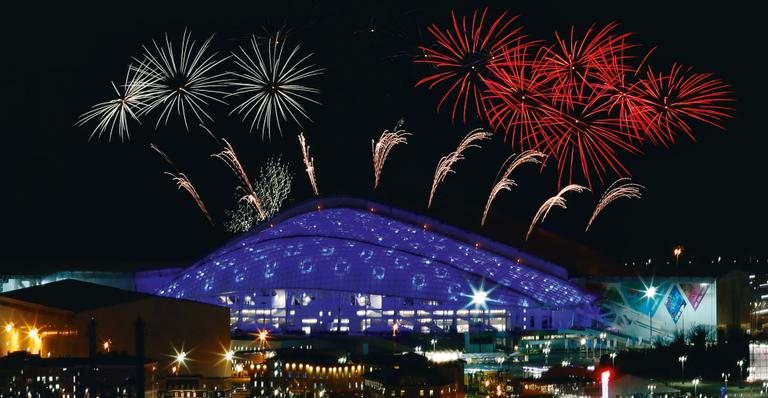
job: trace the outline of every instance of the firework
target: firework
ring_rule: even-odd
[[[170,166],[174,169],[174,172],[165,172],[164,174],[168,175],[176,184],[178,189],[183,189],[188,192],[195,202],[198,207],[211,225],[211,226],[215,226],[209,213],[200,196],[188,177],[184,173],[180,172],[173,162],[170,159],[167,154],[154,144],[150,144],[150,148],[159,154],[167,163]]]
[[[242,232],[250,230],[254,226],[268,220],[278,213],[291,191],[293,176],[289,166],[279,157],[270,158],[260,170],[259,177],[252,182],[257,197],[261,199],[262,213],[258,212],[249,202],[238,198],[238,204],[235,210],[226,212],[230,219],[225,225],[230,232]]]
[[[555,206],[565,209],[567,208],[566,204],[566,200],[563,195],[566,193],[573,191],[579,193],[585,191],[589,191],[589,189],[583,186],[575,184],[571,184],[563,188],[554,196],[547,199],[539,208],[534,216],[525,238],[527,241],[534,228],[537,224],[544,221],[551,209]]]
[[[178,189],[183,189],[188,192],[210,224],[214,226],[213,221],[209,213],[197,191],[187,176],[183,173],[177,173],[165,172],[166,175],[170,176],[172,180],[176,183]]]
[[[455,163],[464,158],[463,152],[470,148],[480,148],[480,145],[474,143],[481,141],[490,139],[491,134],[483,129],[474,129],[462,139],[456,150],[441,158],[437,165],[427,207],[431,207],[435,192],[439,184],[443,182],[449,173],[455,172],[452,168]]]
[[[266,217],[261,201],[249,179],[232,146],[226,139],[222,139],[225,148],[220,152],[210,156],[218,158],[224,162],[233,172],[240,181],[241,185],[239,187],[244,193],[240,198],[240,202],[245,202],[258,211],[260,217]]]
[[[118,86],[114,82],[110,82],[116,96],[114,99],[96,104],[88,111],[82,114],[78,119],[75,126],[81,126],[93,120],[98,120],[89,139],[95,136],[101,137],[104,133],[108,132],[110,141],[115,133],[124,141],[130,138],[128,127],[130,120],[140,123],[138,115],[148,106],[152,96],[148,88],[155,82],[154,78],[133,66],[129,66],[123,84]]]
[[[694,139],[693,130],[690,124],[690,120],[696,120],[722,129],[722,121],[731,117],[733,109],[730,105],[733,101],[729,86],[709,73],[690,73],[690,68],[686,69],[678,64],[674,64],[668,74],[660,73],[656,74],[649,68],[645,79],[641,80],[637,86],[638,91],[650,109],[647,137],[654,144],[667,145],[674,142],[675,132],[681,132]]]
[[[544,153],[536,151],[530,150],[520,154],[515,160],[507,165],[507,164],[512,157],[508,158],[504,163],[500,171],[500,177],[498,181],[493,187],[490,193],[484,209],[483,215],[481,219],[481,226],[485,224],[486,219],[492,204],[498,194],[505,190],[509,191],[512,187],[517,186],[516,182],[510,178],[512,172],[520,166],[527,163],[538,164],[542,163],[542,159],[546,157]]]
[[[600,199],[586,226],[585,232],[588,231],[595,218],[612,202],[619,198],[640,199],[642,195],[640,191],[644,188],[643,186],[638,184],[629,182],[625,183],[625,181],[629,181],[628,177],[617,180],[608,187]]]
[[[269,39],[265,45],[266,49],[260,48],[257,38],[252,36],[249,49],[240,47],[240,52],[232,53],[240,71],[233,74],[237,79],[229,84],[237,88],[232,95],[244,95],[248,97],[233,109],[232,113],[243,114],[243,120],[251,118],[250,129],[259,128],[263,136],[270,137],[273,127],[282,132],[281,123],[290,119],[300,125],[300,117],[311,121],[302,102],[320,103],[310,97],[320,91],[303,84],[306,79],[322,74],[323,70],[306,62],[312,55],[311,53],[302,57],[298,56],[300,45],[286,51],[284,41]]]
[[[300,133],[298,137],[302,152],[303,162],[305,166],[305,170],[307,174],[309,179],[315,195],[319,195],[316,179],[314,163],[314,159],[310,156],[309,152],[310,148],[306,143],[303,133]]]
[[[191,32],[184,30],[178,52],[174,50],[174,46],[166,33],[164,45],[153,40],[151,47],[144,46],[144,57],[137,60],[141,72],[153,81],[148,86],[149,93],[152,97],[147,107],[142,110],[142,114],[150,112],[156,108],[161,108],[156,127],[162,123],[167,124],[173,112],[182,118],[186,129],[189,130],[188,117],[193,115],[201,123],[206,119],[213,120],[205,109],[211,102],[225,103],[221,98],[228,93],[223,91],[228,81],[225,77],[227,73],[215,73],[214,69],[229,57],[217,57],[217,53],[207,54],[213,37],[211,36],[198,47],[196,42],[191,39]]]
[[[407,144],[407,138],[410,134],[401,129],[400,130],[396,129],[395,131],[385,130],[381,135],[378,141],[372,140],[373,167],[374,169],[374,189],[377,189],[379,185],[381,173],[385,162],[391,150],[398,144]],[[401,127],[401,123],[399,121],[396,127]]]
[[[451,114],[452,120],[456,119],[457,112],[461,112],[462,120],[466,121],[468,108],[472,106],[481,118],[484,114],[484,107],[481,100],[482,81],[489,65],[502,58],[503,53],[513,47],[523,47],[533,44],[522,42],[521,27],[512,28],[512,24],[517,17],[509,17],[504,12],[488,26],[485,26],[487,8],[481,12],[475,11],[469,23],[466,17],[457,18],[452,12],[452,27],[444,30],[434,24],[428,27],[428,31],[435,37],[437,44],[436,48],[420,47],[424,55],[416,59],[416,63],[424,63],[434,67],[436,72],[418,81],[415,86],[426,85],[431,89],[439,85],[448,86],[437,107],[438,111],[451,97],[455,97]]]

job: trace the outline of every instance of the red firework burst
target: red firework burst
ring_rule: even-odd
[[[730,87],[720,79],[709,73],[691,73],[691,68],[685,68],[678,64],[674,64],[668,74],[660,73],[656,74],[649,68],[645,78],[639,81],[636,87],[638,93],[646,102],[649,121],[647,131],[647,138],[655,145],[662,145],[667,146],[675,141],[676,132],[682,132],[695,141],[692,128],[690,122],[696,120],[723,129],[722,121],[731,117],[734,108],[730,105],[733,101]]]
[[[482,112],[494,130],[504,132],[511,145],[521,150],[536,150],[549,154],[557,163],[559,185],[583,179],[591,188],[594,180],[603,183],[606,175],[628,176],[629,172],[622,162],[622,153],[640,154],[639,145],[645,143],[667,146],[675,141],[675,135],[681,132],[693,138],[693,122],[697,121],[723,128],[722,122],[732,116],[733,111],[730,87],[710,73],[694,73],[675,63],[669,73],[654,73],[649,67],[640,73],[653,49],[640,58],[628,51],[640,46],[630,43],[631,34],[617,32],[618,24],[611,23],[600,29],[593,26],[577,37],[573,28],[566,39],[555,33],[555,45],[542,46],[508,27],[515,17],[502,22],[504,15],[498,18],[484,34],[482,26],[486,13],[475,11],[468,29],[466,17],[459,22],[453,15],[453,30],[440,31],[434,24],[429,31],[437,38],[440,51],[424,48],[425,58],[416,61],[433,65],[439,72],[419,81],[416,85],[429,84],[430,88],[445,82],[451,82],[438,107],[455,95],[452,117],[462,108],[465,121],[468,106],[473,103],[478,112]]]
[[[486,28],[485,24],[487,8],[481,12],[476,10],[469,21],[465,15],[458,19],[452,12],[452,26],[443,30],[435,24],[428,27],[428,31],[436,38],[436,47],[420,47],[424,55],[416,59],[416,63],[424,63],[432,66],[436,72],[416,82],[416,86],[427,85],[430,90],[439,85],[448,86],[437,107],[438,111],[450,99],[454,97],[451,115],[453,122],[460,110],[463,122],[467,120],[468,108],[473,106],[479,117],[484,117],[484,107],[481,100],[481,92],[484,87],[479,87],[487,71],[488,66],[503,58],[504,53],[512,48],[533,45],[520,40],[525,37],[521,33],[522,27],[513,28],[512,24],[517,17],[508,17],[505,11]]]

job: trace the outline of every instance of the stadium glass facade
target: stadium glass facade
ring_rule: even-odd
[[[593,298],[569,281],[563,268],[503,245],[412,213],[357,199],[334,198],[306,203],[281,214],[269,224],[236,238],[186,270],[156,292],[160,295],[225,305],[230,308],[232,329],[251,331],[266,327],[286,331],[388,332],[394,328],[419,332],[466,331],[473,327],[503,331],[515,329],[552,329],[588,326],[594,321]]]

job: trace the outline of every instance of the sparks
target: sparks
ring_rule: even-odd
[[[554,196],[547,199],[540,207],[534,216],[525,238],[527,241],[534,228],[538,223],[544,221],[552,207],[557,206],[566,209],[566,200],[563,195],[571,191],[578,193],[585,191],[589,191],[589,189],[583,186],[575,184],[571,184],[561,189],[555,196]]]
[[[226,139],[222,139],[225,148],[220,152],[210,156],[218,158],[224,162],[233,172],[240,181],[241,184],[239,188],[244,192],[239,201],[248,203],[255,208],[261,217],[266,217],[266,214],[263,209],[261,200],[254,189],[232,146]]]
[[[309,153],[310,147],[306,144],[306,140],[302,132],[298,137],[299,142],[301,147],[303,162],[305,166],[305,170],[307,174],[315,195],[319,195],[318,186],[317,186],[314,163],[314,158],[311,157]]]
[[[175,53],[173,45],[166,33],[164,46],[153,40],[150,47],[144,46],[144,57],[136,60],[139,64],[139,70],[152,81],[148,86],[149,93],[152,97],[147,107],[142,110],[142,115],[150,112],[156,108],[162,108],[156,124],[156,129],[162,123],[167,125],[172,113],[176,113],[183,120],[185,128],[189,130],[188,118],[192,115],[201,123],[206,119],[212,121],[212,117],[204,109],[212,102],[225,103],[221,98],[227,94],[223,90],[229,80],[225,78],[226,73],[215,73],[214,70],[229,57],[217,57],[217,53],[207,54],[213,37],[209,37],[201,46],[197,47],[196,42],[191,39],[191,32],[184,30],[179,51]]]
[[[524,152],[517,156],[513,162],[507,164],[511,157],[504,162],[500,171],[500,177],[498,181],[493,187],[486,203],[481,221],[481,226],[485,224],[487,217],[492,204],[498,194],[505,190],[509,191],[512,187],[517,186],[516,182],[510,178],[512,172],[520,166],[527,163],[538,164],[542,164],[542,159],[546,157],[544,153],[532,150]]]
[[[232,53],[236,64],[241,70],[232,74],[237,78],[229,84],[237,88],[232,95],[247,95],[246,99],[233,109],[231,113],[243,114],[243,120],[251,118],[250,129],[259,128],[263,137],[270,137],[274,126],[282,133],[282,123],[290,119],[300,125],[300,118],[310,120],[302,101],[320,104],[310,96],[320,93],[317,89],[303,84],[306,79],[322,74],[324,70],[306,62],[313,54],[309,54],[302,57],[297,56],[301,45],[294,46],[292,50],[286,50],[284,41],[269,39],[265,49],[261,48],[255,36],[252,35],[249,49],[240,47],[240,52]]]
[[[404,130],[395,128],[395,131],[385,130],[381,135],[378,141],[375,140],[371,140],[372,146],[374,177],[374,189],[377,189],[379,185],[381,173],[385,162],[391,150],[398,144],[407,144],[407,136],[412,135]],[[401,127],[401,123],[399,121],[397,127]]]
[[[635,183],[627,182],[629,178],[622,178],[617,180],[608,187],[600,199],[586,226],[585,232],[588,231],[596,217],[612,202],[619,198],[638,199],[642,198],[641,191],[644,187],[644,186]]]
[[[177,184],[177,189],[182,189],[188,192],[195,202],[203,214],[211,225],[211,226],[215,226],[211,217],[207,209],[198,193],[196,189],[192,184],[188,177],[183,173],[179,173],[165,172],[164,174],[170,176],[173,181]]]
[[[115,133],[124,141],[130,139],[128,126],[131,120],[140,124],[139,115],[150,103],[152,95],[148,89],[155,81],[154,77],[133,66],[129,66],[123,84],[117,86],[113,81],[111,84],[116,96],[114,99],[93,105],[90,110],[80,115],[75,125],[82,126],[93,120],[98,120],[89,138],[96,136],[100,138],[106,132],[110,141]]]
[[[259,198],[262,212],[254,211],[255,205],[248,199],[238,201],[238,207],[233,211],[224,211],[229,215],[230,219],[225,226],[231,233],[244,232],[261,223],[270,219],[279,212],[291,192],[292,187],[293,175],[288,164],[279,157],[268,159],[265,165],[260,169],[259,176],[252,184],[255,194],[246,196],[249,198]]]
[[[480,148],[480,145],[475,143],[481,141],[491,139],[491,134],[483,129],[474,129],[463,138],[456,150],[441,158],[437,165],[433,180],[428,203],[430,208],[438,185],[443,182],[449,173],[456,173],[452,168],[455,163],[464,158],[463,152],[470,148]]]

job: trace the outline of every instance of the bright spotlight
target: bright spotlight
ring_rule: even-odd
[[[224,357],[226,361],[231,362],[234,358],[234,351],[230,350],[225,353]]]
[[[484,307],[488,298],[488,293],[484,291],[481,290],[473,291],[471,304]]]
[[[184,364],[187,358],[187,356],[186,352],[182,351],[178,353],[177,353],[175,357],[175,361],[180,364]]]
[[[644,294],[646,298],[654,298],[657,292],[657,288],[653,286],[649,286],[645,291],[645,294]]]

